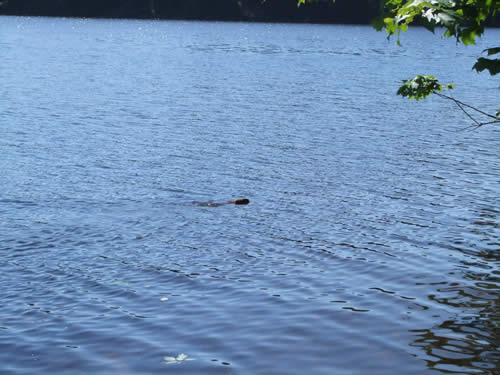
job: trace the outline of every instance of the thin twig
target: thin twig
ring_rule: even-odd
[[[475,130],[482,126],[491,124],[496,123],[500,123],[500,120],[495,120],[497,121],[493,121],[482,123],[477,123],[458,130],[459,131],[464,131],[472,128],[472,130]]]
[[[464,128],[459,129],[456,131],[466,131],[470,129],[472,131],[473,131],[479,128],[482,125],[471,125],[469,126],[468,126]]]
[[[434,95],[435,94],[441,97],[452,101],[456,103],[471,109],[475,111],[493,119],[497,121],[494,122],[498,121],[498,117],[496,117],[483,111],[476,108],[472,106],[462,102],[456,99],[441,93],[434,91]]]
[[[482,126],[496,123],[500,123],[500,119],[497,119],[497,120],[486,122],[478,124],[478,127]]]
[[[463,107],[460,103],[456,102],[454,103],[477,125],[478,125],[481,123],[478,121],[469,114]]]

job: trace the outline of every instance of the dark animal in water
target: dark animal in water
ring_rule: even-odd
[[[245,198],[239,198],[241,199],[236,199],[231,201],[225,202],[213,203],[193,202],[195,204],[199,206],[214,207],[216,207],[229,204],[242,205],[246,205],[250,203],[249,199]]]

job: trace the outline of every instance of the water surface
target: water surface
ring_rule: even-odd
[[[466,49],[419,29],[405,35],[401,49],[367,26],[341,26],[92,20],[1,17],[0,22],[0,295],[0,373],[5,374],[363,374],[493,374],[499,371],[498,328],[500,133],[498,126],[463,132],[471,121],[451,104],[437,99],[411,104],[393,95],[401,79],[432,73],[457,84],[456,97],[489,111],[499,110],[499,81],[469,70],[478,54],[500,38],[499,30],[489,30],[479,45]],[[192,201],[223,201],[248,196],[249,206],[198,207]]]

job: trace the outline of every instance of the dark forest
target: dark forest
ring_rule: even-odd
[[[357,24],[367,24],[378,14],[380,1],[376,0],[348,0],[326,1],[297,7],[297,0],[149,0],[4,0],[0,0],[0,14],[7,15],[50,16],[100,18],[174,19],[210,20],[233,21],[334,23]]]

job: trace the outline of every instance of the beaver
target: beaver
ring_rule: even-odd
[[[218,202],[208,203],[198,202],[194,202],[192,203],[201,206],[212,207],[216,207],[229,204],[242,205],[246,205],[250,203],[249,199],[245,198],[241,198],[226,202]]]

